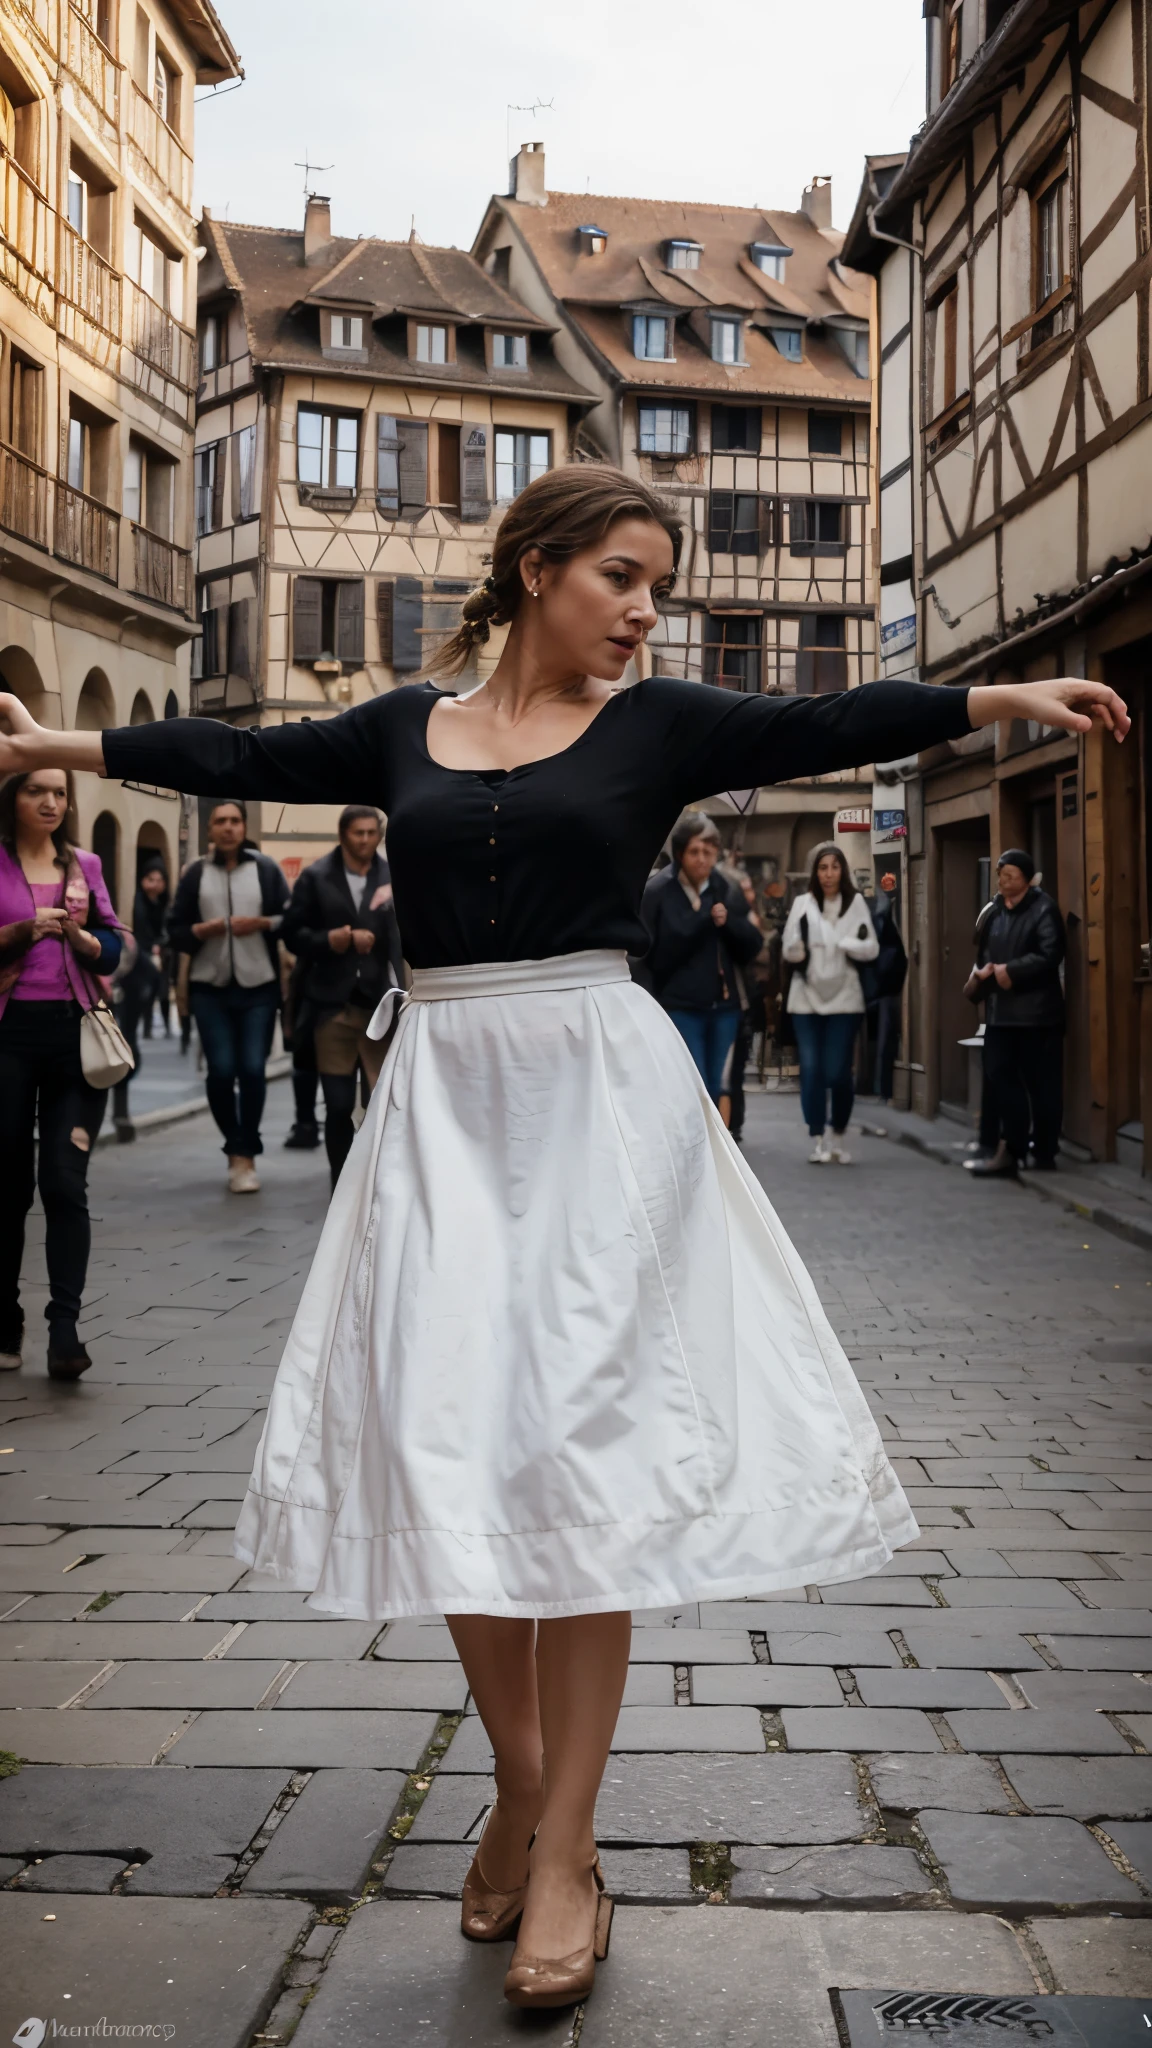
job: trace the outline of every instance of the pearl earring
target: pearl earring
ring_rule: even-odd
[[[537,587],[533,587],[532,594],[534,598],[539,598],[540,593],[538,585]]]

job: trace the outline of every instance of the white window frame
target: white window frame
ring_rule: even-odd
[[[352,413],[342,414],[302,404],[297,407],[296,437],[297,455],[297,482],[313,488],[355,491],[358,487],[359,441],[359,416]],[[302,431],[305,421],[317,421],[317,432],[305,438]],[[304,474],[305,467],[319,471],[317,475]],[[352,436],[352,447],[347,446],[349,429]]]
[[[671,456],[688,456],[692,451],[693,435],[691,406],[642,402],[638,409],[638,445],[641,453]],[[650,420],[646,425],[646,414]]]
[[[632,317],[632,332],[633,354],[638,361],[672,361],[672,336],[673,322],[669,316],[634,313]],[[651,348],[652,330],[656,327],[663,328],[663,346],[658,349]]]
[[[797,328],[773,327],[768,330],[771,339],[777,350],[785,360],[796,362],[803,360],[803,331]]]
[[[494,429],[494,476],[496,501],[507,503],[516,497],[529,484],[551,468],[551,436],[530,429],[498,428]]]
[[[740,319],[727,316],[713,316],[711,322],[711,359],[719,364],[738,365],[745,361],[743,350],[743,324]]]
[[[528,369],[528,342],[525,334],[494,332],[492,336],[492,360],[494,368],[522,371]],[[512,360],[508,359],[510,349]]]
[[[339,313],[329,315],[329,346],[332,350],[359,352],[363,350],[363,317]]]
[[[446,325],[417,323],[416,328],[416,362],[434,365],[446,364],[448,360],[448,329]]]

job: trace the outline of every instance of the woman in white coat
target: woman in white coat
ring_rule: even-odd
[[[879,945],[867,904],[853,886],[842,851],[830,841],[815,848],[808,888],[793,904],[783,936],[783,958],[794,967],[787,1001],[799,1054],[802,1110],[813,1142],[811,1163],[850,1163],[844,1141],[854,1102],[853,1060],[856,1035],[866,1005],[857,964],[875,960]],[[825,1142],[829,1093],[831,1097],[832,1139],[830,1149]]]

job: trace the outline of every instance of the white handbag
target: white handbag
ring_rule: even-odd
[[[94,1088],[105,1090],[123,1081],[134,1070],[135,1060],[128,1042],[120,1028],[106,999],[101,996],[82,1014],[80,1022],[80,1047],[82,1068],[85,1080]]]

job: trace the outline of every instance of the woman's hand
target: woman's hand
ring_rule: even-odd
[[[1052,681],[1023,684],[1002,684],[972,687],[968,694],[968,715],[974,729],[1010,719],[1029,720],[1075,732],[1088,732],[1096,719],[1121,743],[1132,725],[1125,701],[1106,684],[1069,678],[1059,678]]]
[[[73,918],[66,917],[61,927],[61,933],[71,945],[75,953],[81,958],[94,959],[99,957],[101,950],[100,941],[94,934],[88,931]]]
[[[712,921],[717,928],[722,928],[728,920],[728,911],[726,905],[717,903],[712,906],[710,914]]]
[[[68,913],[63,907],[37,908],[31,923],[31,944],[47,937],[60,938],[64,937],[64,928],[68,920]]]
[[[0,774],[23,773],[42,767],[53,767],[104,774],[103,742],[100,732],[58,732],[38,725],[20,699],[11,693],[0,693],[0,763]]]

